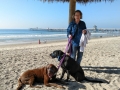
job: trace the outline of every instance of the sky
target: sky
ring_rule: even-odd
[[[67,28],[69,23],[68,24],[69,14],[69,3],[65,2],[66,3],[60,2],[42,2],[38,0],[0,0],[0,29],[25,29],[38,27],[39,28]],[[87,28],[93,28],[94,24],[95,25],[99,28],[107,28],[120,29],[120,0],[116,0],[113,2],[101,2],[97,3],[93,2],[94,3],[89,3],[85,5],[78,3],[76,5],[76,10],[81,10],[83,14],[83,17],[82,22],[83,20],[86,24]]]

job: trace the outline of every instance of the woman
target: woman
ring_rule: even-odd
[[[86,34],[86,30],[84,29],[86,29],[86,25],[84,21],[81,21],[82,17],[82,12],[80,10],[76,10],[74,14],[74,19],[69,25],[67,31],[67,37],[72,39],[72,49],[71,56],[75,61],[76,55],[77,53],[77,59],[76,60],[79,65],[81,61],[82,60],[83,52],[80,52],[80,48],[79,44],[82,33],[85,34]]]

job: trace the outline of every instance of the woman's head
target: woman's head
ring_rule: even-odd
[[[76,10],[73,17],[74,17],[74,21],[78,21],[78,20],[82,19],[82,12],[80,10]]]

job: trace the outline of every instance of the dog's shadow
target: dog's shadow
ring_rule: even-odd
[[[69,83],[68,90],[77,90],[82,89],[86,89],[86,86],[82,84],[79,82],[73,81],[69,81],[71,82],[67,82]]]
[[[120,67],[102,67],[100,66],[96,67],[86,66],[82,66],[83,70],[86,71],[93,71],[98,73],[102,73],[115,74],[120,74]],[[74,81],[70,81],[69,83],[68,90],[73,90],[86,89],[86,88],[87,87],[82,84],[78,82]],[[103,81],[104,83],[108,83],[109,85],[109,82],[103,79],[95,78],[89,77],[85,77],[91,80],[94,80]],[[91,83],[87,81],[86,81],[82,81],[82,83]]]
[[[82,84],[85,83],[92,83],[89,81],[84,80],[80,82],[74,81],[69,81],[68,84],[69,82],[68,86],[68,90],[73,90],[86,89],[86,86]],[[87,79],[92,80],[99,81],[103,81],[103,83],[109,84],[109,82],[103,79],[95,78],[90,77],[86,77]],[[96,82],[91,82],[94,83]]]
[[[25,90],[30,89],[30,90],[34,88],[35,89],[36,88],[40,89],[44,87],[44,84],[39,82],[34,82],[33,87],[29,87],[31,86],[28,84],[22,86],[20,90]]]
[[[102,73],[115,74],[120,74],[120,67],[98,67],[100,66],[96,67],[86,66],[82,66],[83,70],[88,71],[93,71],[98,73]]]
[[[96,67],[86,66],[82,66],[83,70],[88,71],[93,71],[98,73],[102,73],[115,74],[120,74],[120,67],[98,67],[100,66]],[[73,90],[86,89],[86,86],[76,81],[72,81],[68,82],[68,83],[67,87],[68,85],[68,90]],[[91,80],[103,81],[104,83],[108,83],[109,85],[109,82],[103,79],[95,78],[89,77],[85,77]],[[82,81],[82,83],[91,83],[87,81],[86,81]]]

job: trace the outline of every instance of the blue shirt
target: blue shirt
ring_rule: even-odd
[[[67,29],[67,38],[70,34],[71,35],[73,36],[72,41],[72,45],[76,46],[77,48],[79,45],[80,39],[82,34],[82,30],[86,29],[86,25],[84,21],[80,21],[77,25],[73,20],[69,25]]]

